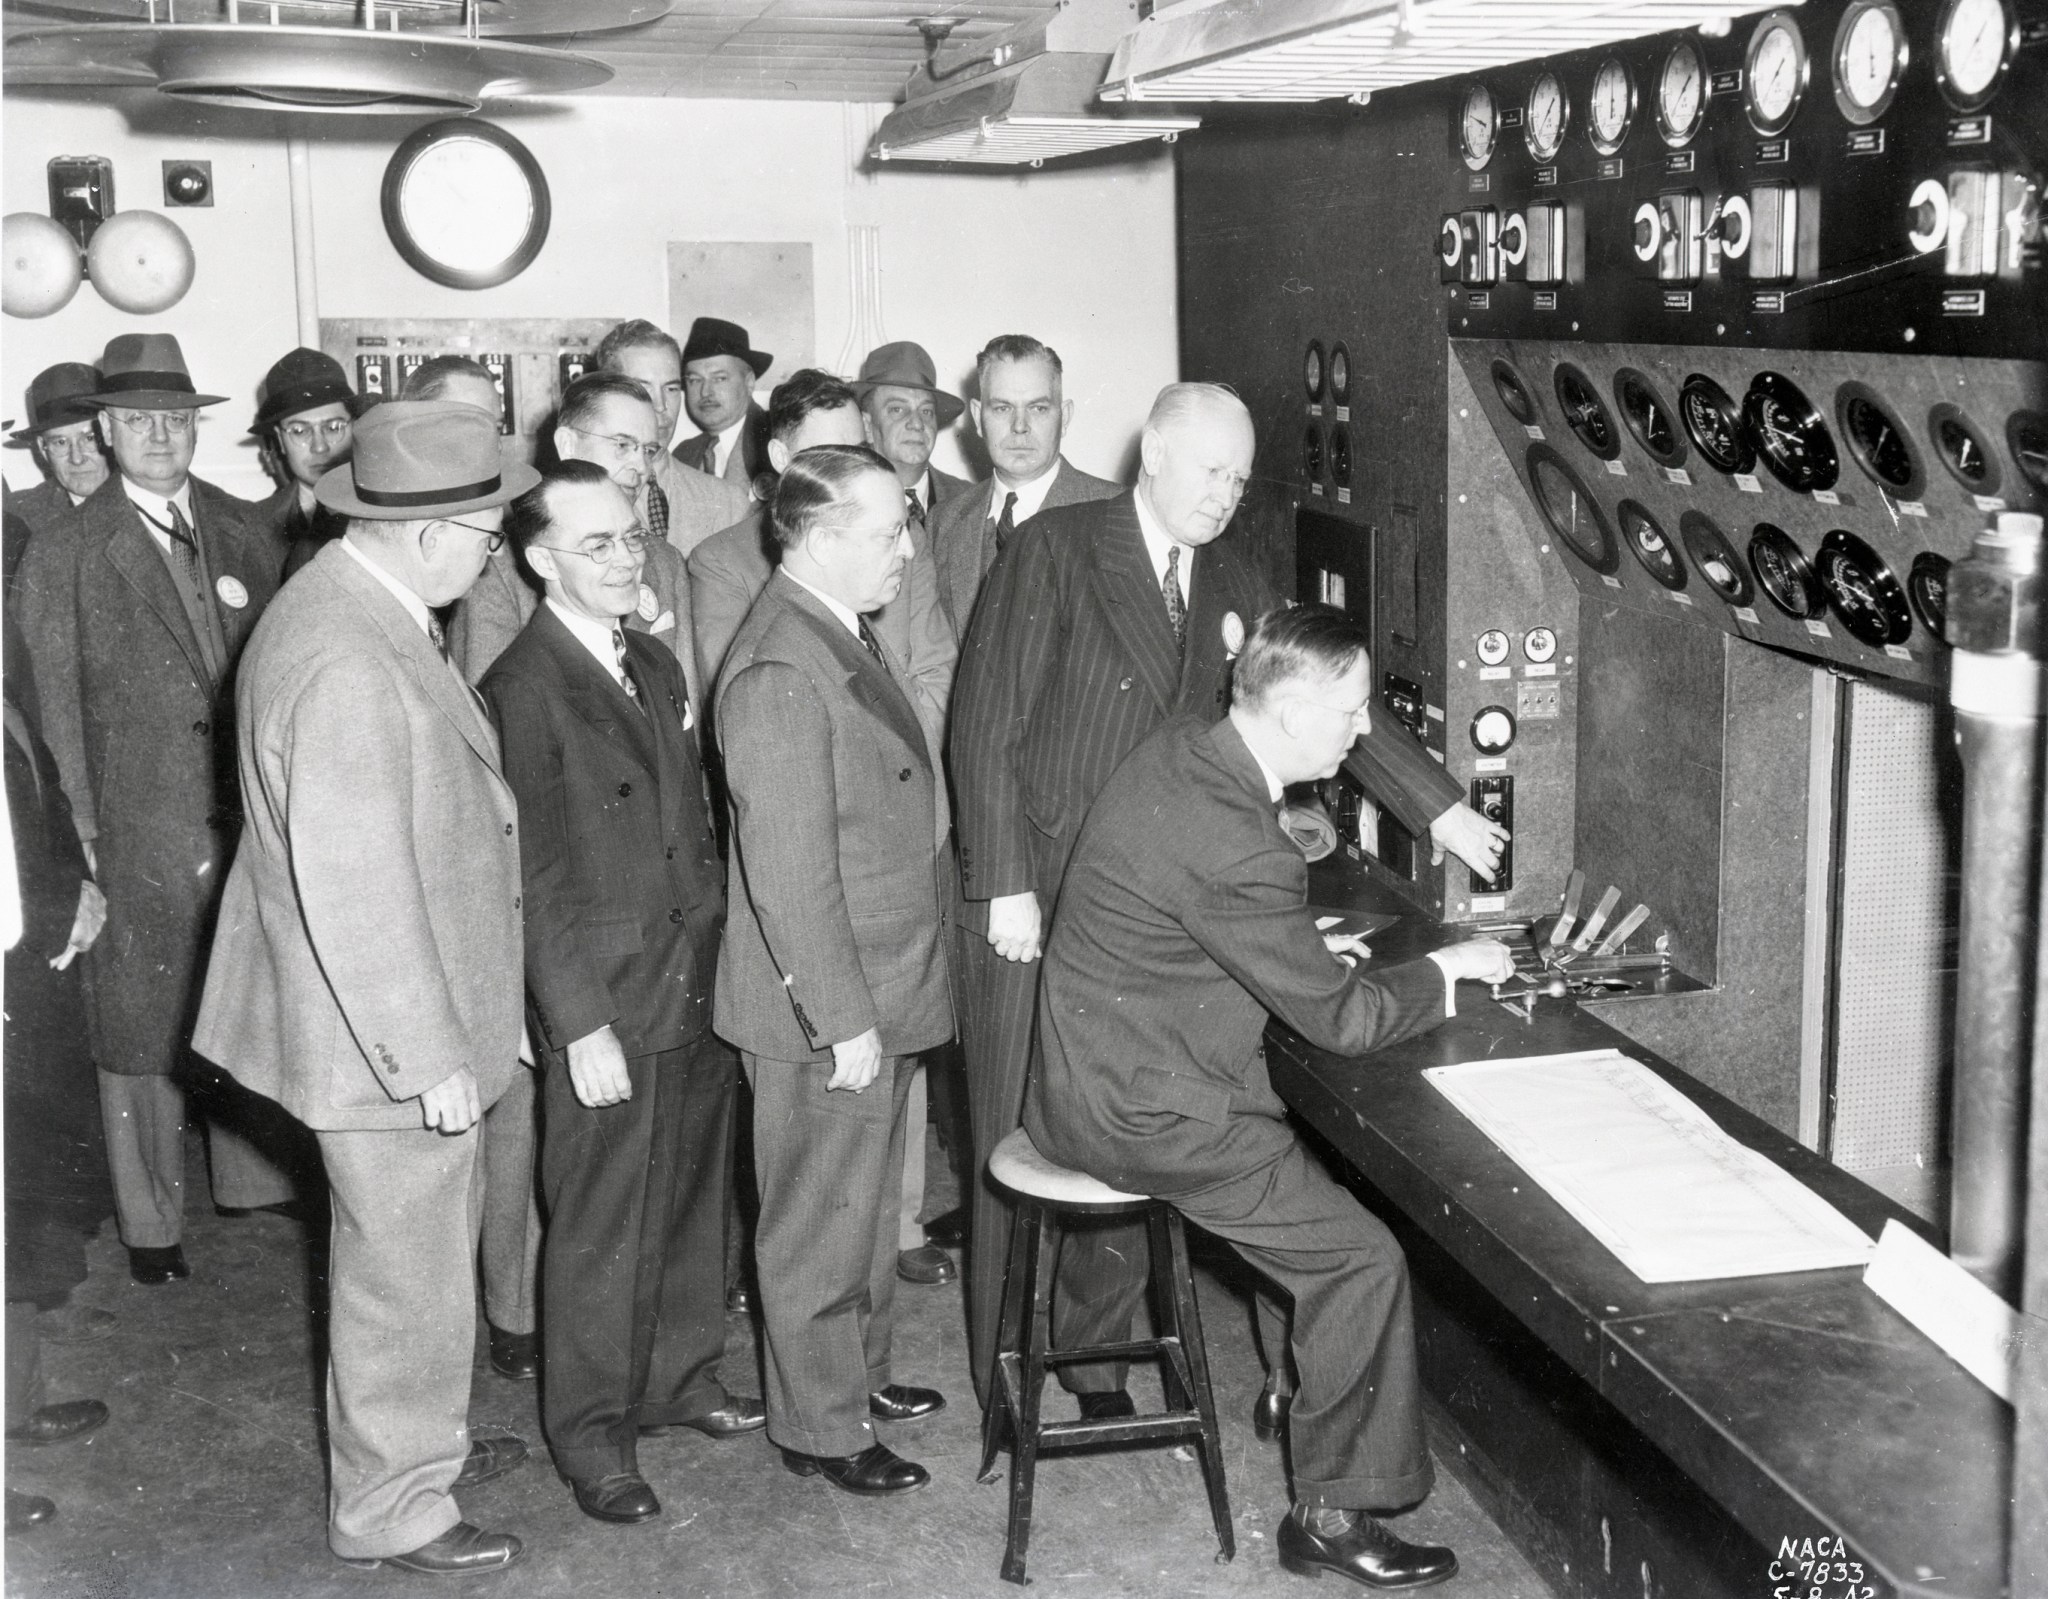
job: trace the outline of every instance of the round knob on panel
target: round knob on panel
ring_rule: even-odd
[[[1522,213],[1511,213],[1502,224],[1499,239],[1502,256],[1509,264],[1519,266],[1525,258],[1527,247],[1527,225]]]
[[[1930,178],[1922,181],[1915,189],[1909,201],[1908,217],[1911,224],[1908,241],[1916,252],[1926,254],[1940,248],[1945,241],[1949,220],[1949,202],[1947,189],[1940,181]]]
[[[1634,253],[1640,261],[1648,262],[1656,256],[1660,238],[1660,217],[1656,206],[1650,202],[1643,202],[1636,210],[1633,221],[1632,242]]]
[[[1488,706],[1476,714],[1471,725],[1470,734],[1474,746],[1482,752],[1490,754],[1505,750],[1513,741],[1516,729],[1513,714],[1501,706]]]
[[[1461,253],[1462,241],[1460,226],[1456,218],[1445,217],[1440,237],[1440,258],[1445,266],[1454,266],[1458,261]]]

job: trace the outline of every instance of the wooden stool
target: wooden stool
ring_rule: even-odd
[[[1006,1422],[1013,1447],[1007,1546],[1000,1575],[1009,1582],[1024,1584],[1037,1457],[1043,1450],[1180,1438],[1197,1440],[1220,1548],[1219,1563],[1234,1558],[1235,1547],[1218,1428],[1182,1219],[1169,1203],[1119,1191],[1047,1159],[1021,1128],[1004,1138],[988,1159],[989,1174],[1016,1198],[1016,1211],[999,1325],[995,1372],[984,1422],[983,1455],[978,1481],[991,1482]],[[1162,1337],[1055,1350],[1049,1347],[1049,1303],[1062,1215],[1109,1215],[1144,1210]],[[1069,1364],[1158,1358],[1168,1408],[1157,1413],[1096,1421],[1041,1422],[1040,1405],[1046,1372]]]

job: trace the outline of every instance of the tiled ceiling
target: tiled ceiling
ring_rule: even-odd
[[[911,72],[923,59],[925,45],[910,18],[932,16],[959,21],[945,48],[949,57],[963,44],[1048,13],[1053,7],[1041,4],[963,3],[919,5],[918,0],[679,0],[674,11],[656,23],[625,31],[551,39],[547,42],[594,55],[615,69],[615,79],[595,92],[650,97],[673,96],[895,102]]]

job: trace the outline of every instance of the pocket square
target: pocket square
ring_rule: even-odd
[[[649,626],[649,633],[658,633],[673,629],[676,624],[676,617],[674,611],[663,611]]]

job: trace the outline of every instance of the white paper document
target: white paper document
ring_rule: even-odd
[[[1428,1069],[1424,1076],[1637,1276],[1647,1282],[1689,1281],[1863,1265],[1875,1244],[1848,1219],[1775,1163],[1731,1139],[1697,1106],[1647,1067],[1615,1050],[1458,1064]]]

